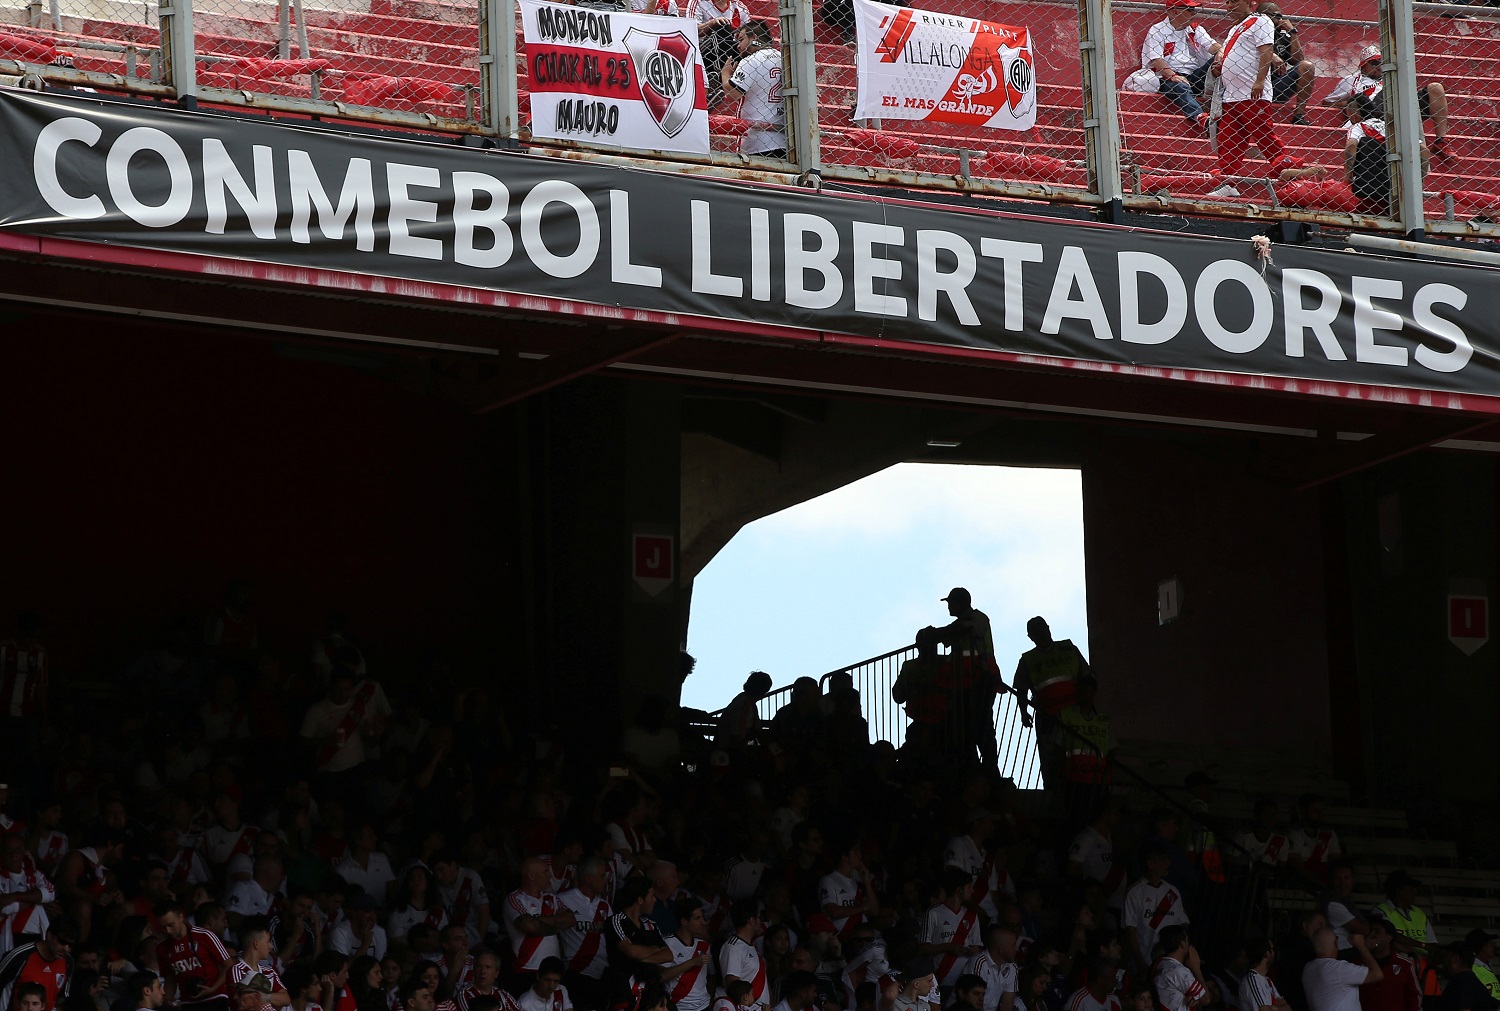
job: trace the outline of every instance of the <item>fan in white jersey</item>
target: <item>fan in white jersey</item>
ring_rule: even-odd
[[[1153,967],[1152,975],[1160,1007],[1168,1011],[1189,1011],[1208,1000],[1208,992],[1204,983],[1199,955],[1192,945],[1186,925],[1177,924],[1163,928],[1158,937],[1164,953]]]
[[[782,90],[782,57],[773,40],[769,28],[763,21],[753,20],[736,31],[736,45],[741,58],[726,61],[721,70],[720,81],[727,97],[741,101],[740,117],[749,125],[740,143],[740,153],[775,158],[785,158],[787,147]]]
[[[1238,1011],[1282,1011],[1289,1006],[1269,977],[1275,962],[1275,947],[1269,939],[1260,939],[1247,945],[1246,952],[1249,967],[1239,984],[1238,993]]]
[[[1168,926],[1188,924],[1189,920],[1178,889],[1164,878],[1172,860],[1165,850],[1153,847],[1146,856],[1146,875],[1131,886],[1125,894],[1121,923],[1127,939],[1127,954],[1142,976],[1151,965],[1151,954],[1161,931]]]
[[[1117,980],[1117,965],[1110,960],[1099,958],[1090,959],[1087,972],[1087,982],[1067,1000],[1066,1011],[1122,1011],[1121,1001],[1114,991]]]
[[[578,864],[573,875],[576,886],[557,895],[561,907],[572,914],[575,923],[558,934],[567,977],[571,984],[573,998],[586,1006],[604,1003],[602,983],[609,959],[603,931],[614,913],[605,895],[608,869],[605,861],[597,857],[587,857]]]
[[[242,922],[239,929],[239,939],[242,950],[240,956],[232,966],[230,976],[231,983],[237,985],[244,983],[258,973],[263,977],[270,988],[269,992],[262,992],[262,1004],[267,1007],[280,1008],[291,1004],[291,995],[282,983],[275,969],[271,966],[272,944],[269,921],[265,916],[247,916]]]
[[[680,1011],[705,1011],[710,1000],[707,984],[710,972],[711,959],[708,924],[704,914],[704,905],[700,899],[691,896],[677,899],[674,910],[678,923],[677,932],[663,936],[673,959],[659,970],[659,979],[667,989],[673,1007]]]
[[[974,887],[970,875],[960,867],[945,867],[940,883],[945,900],[927,909],[918,945],[919,953],[933,959],[934,973],[941,987],[952,987],[971,957],[984,950],[980,942],[978,912],[970,907]]]
[[[978,977],[985,983],[984,1011],[1011,1011],[1016,1004],[1019,971],[1016,962],[1018,935],[1013,929],[1002,924],[993,924],[984,931],[985,948],[968,960],[962,971]]]
[[[848,940],[856,929],[879,912],[878,898],[869,872],[864,863],[860,844],[856,841],[844,847],[838,854],[835,868],[819,880],[818,899],[822,912],[831,919],[841,941]]]
[[[517,997],[516,1002],[523,1011],[573,1011],[573,1004],[566,988],[563,984],[563,962],[559,957],[549,956],[540,963],[532,986]]]

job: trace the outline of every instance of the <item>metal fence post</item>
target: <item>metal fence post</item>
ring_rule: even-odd
[[[486,131],[508,140],[516,138],[518,127],[518,73],[516,40],[516,0],[480,0],[481,53],[479,59],[483,89],[484,116]]]
[[[1424,137],[1416,90],[1414,13],[1412,0],[1381,0],[1381,23],[1385,109],[1388,117],[1389,157],[1393,171],[1392,186],[1397,215],[1408,237],[1418,239],[1425,235],[1425,218],[1420,154]]]
[[[196,103],[197,90],[196,73],[196,55],[192,0],[160,0],[159,12],[159,29],[164,57],[166,82],[176,91],[179,101],[190,106]]]
[[[1122,217],[1122,187],[1120,158],[1119,115],[1115,79],[1114,41],[1110,0],[1080,0],[1080,35],[1083,117],[1090,190],[1104,198],[1103,211],[1108,220],[1118,222]]]
[[[784,51],[784,72],[790,78],[790,86],[784,86],[782,92],[791,156],[801,174],[805,176],[822,174],[818,108],[817,61],[815,44],[812,0],[785,0],[779,10]]]

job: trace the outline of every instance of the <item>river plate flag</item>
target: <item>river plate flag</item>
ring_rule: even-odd
[[[1032,129],[1036,116],[1036,85],[1029,29],[865,0],[854,0],[857,35],[858,92],[856,118],[922,120],[1019,131]]]
[[[614,145],[643,151],[709,152],[709,123],[706,87],[696,22],[680,18],[593,10],[535,0],[521,0],[531,108],[531,128],[533,137]]]

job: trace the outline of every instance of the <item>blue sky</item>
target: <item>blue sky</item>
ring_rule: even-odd
[[[1003,675],[1010,682],[1017,657],[1031,645],[1023,633],[1026,620],[1038,613],[1047,618],[1057,638],[1072,638],[1087,655],[1081,483],[1078,471],[955,465],[902,464],[744,527],[695,580],[687,647],[699,662],[683,693],[683,704],[712,711],[731,699],[750,670],[767,670],[778,687],[802,675],[819,675],[910,643],[920,626],[949,622],[942,598],[955,585],[970,589],[976,606],[990,616]]]

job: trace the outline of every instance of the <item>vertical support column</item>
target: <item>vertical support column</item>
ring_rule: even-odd
[[[818,119],[817,63],[815,46],[812,0],[784,0],[779,10],[784,57],[784,73],[790,82],[782,91],[791,157],[802,175],[809,181],[821,174],[820,133]]]
[[[1412,0],[1381,0],[1382,49],[1385,107],[1387,117],[1389,157],[1392,170],[1392,189],[1396,207],[1395,212],[1409,238],[1420,239],[1425,235],[1425,221],[1420,153],[1423,141],[1423,128],[1416,93],[1414,14]]]
[[[164,58],[166,79],[176,92],[179,102],[190,109],[196,105],[196,63],[192,0],[161,0],[159,8],[159,30]]]
[[[1080,38],[1083,90],[1083,115],[1090,189],[1105,199],[1100,213],[1107,221],[1118,222],[1123,218],[1118,105],[1115,81],[1115,67],[1110,0],[1080,0]]]
[[[480,63],[484,93],[486,131],[506,141],[515,140],[519,126],[518,121],[516,26],[516,0],[479,0],[481,47]]]

